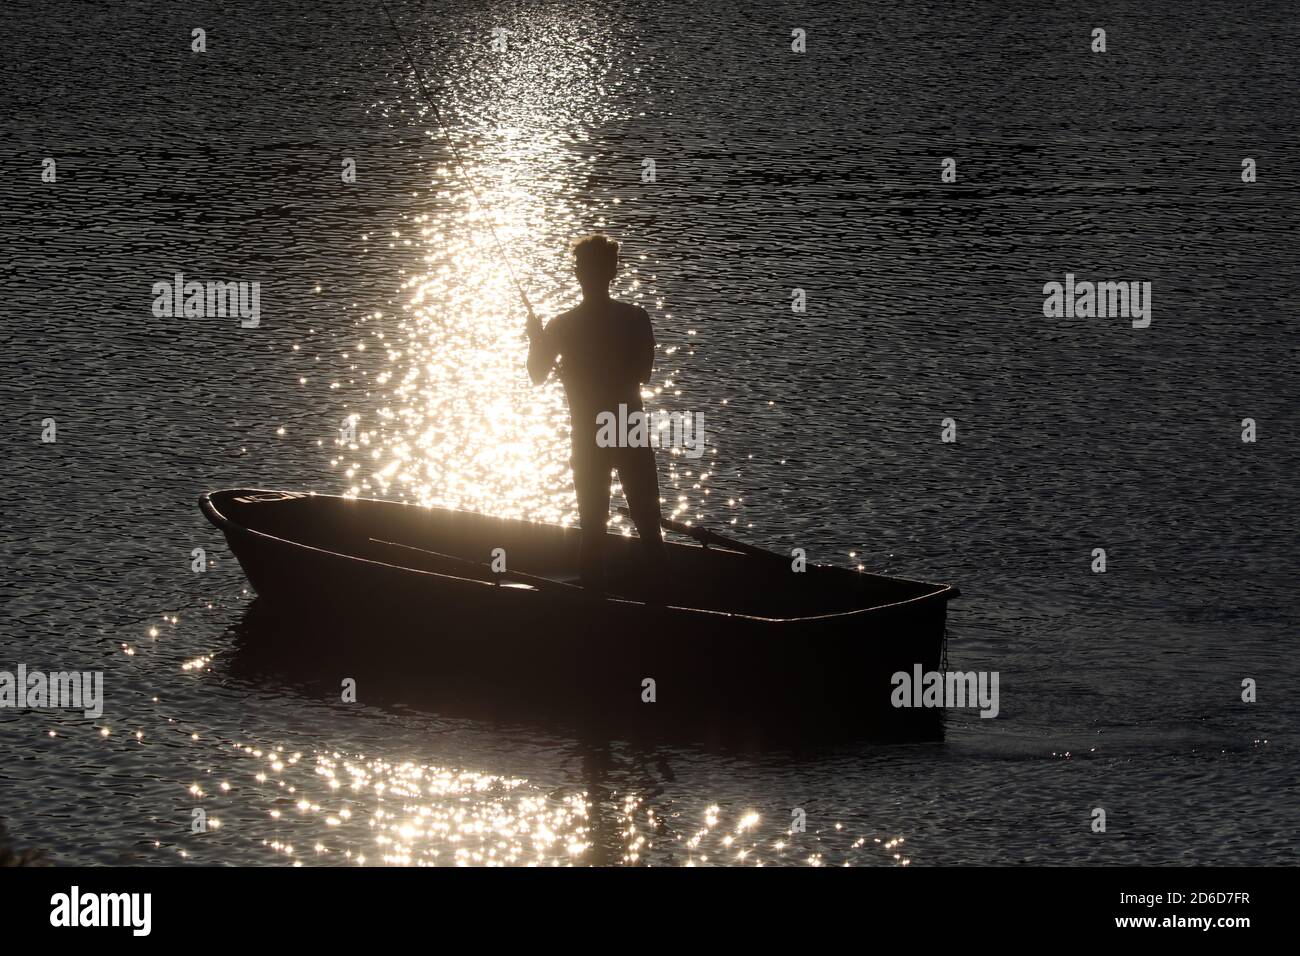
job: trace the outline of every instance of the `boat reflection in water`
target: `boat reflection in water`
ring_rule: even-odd
[[[761,743],[815,730],[821,738],[929,738],[941,735],[941,709],[895,709],[891,704],[894,672],[939,668],[950,588],[816,565],[795,573],[785,560],[690,545],[670,545],[670,582],[648,594],[634,539],[610,535],[607,550],[610,594],[595,596],[574,584],[581,530],[390,502],[243,489],[204,495],[200,507],[223,533],[276,625],[261,630],[258,652],[310,658],[340,675],[366,676],[443,712],[488,719],[541,719],[598,728],[606,734],[711,742]],[[510,569],[492,571],[494,554]]]
[[[437,742],[435,763],[327,749],[297,751],[236,743],[237,756],[250,764],[234,806],[225,807],[235,830],[264,831],[268,812],[276,835],[265,845],[288,863],[375,865],[908,865],[901,835],[873,831],[863,819],[797,830],[790,803],[768,785],[751,783],[754,793],[711,801],[677,793],[682,765],[739,760],[781,781],[812,773],[810,788],[830,787],[825,777],[844,761],[858,768],[898,748],[828,747],[816,737],[756,749],[710,749],[668,742],[668,727],[655,738],[616,735],[598,720],[548,719],[528,709],[451,693],[454,681],[429,681],[416,669],[367,667],[364,655],[337,654],[338,640],[349,634],[361,646],[384,643],[377,628],[354,632],[346,622],[289,620],[258,598],[230,630],[225,674],[231,681],[310,700],[339,700],[343,674],[356,680],[366,707],[360,723],[384,713],[399,721],[414,753],[428,754],[430,740]],[[504,774],[480,768],[510,766]]]

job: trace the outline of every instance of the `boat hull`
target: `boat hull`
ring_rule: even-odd
[[[417,686],[431,705],[508,719],[530,714],[551,718],[595,718],[609,726],[648,733],[689,730],[717,738],[727,726],[766,738],[802,735],[930,739],[942,734],[941,711],[896,709],[891,704],[894,672],[938,669],[942,658],[948,589],[938,586],[921,596],[876,607],[790,619],[717,612],[672,605],[638,601],[594,598],[573,588],[546,591],[390,564],[309,545],[241,527],[205,498],[205,512],[221,530],[275,625],[261,628],[261,640],[289,657],[308,655],[329,662],[339,679],[361,675],[368,681],[396,679]]]

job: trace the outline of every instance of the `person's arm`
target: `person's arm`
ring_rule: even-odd
[[[525,331],[529,338],[529,351],[527,359],[527,369],[533,385],[540,385],[547,379],[559,353],[558,336],[554,334],[554,329],[543,329],[541,322],[534,314],[530,312]]]
[[[637,374],[639,383],[644,384],[649,382],[653,370],[655,343],[651,322],[647,312],[641,309],[642,331],[634,359],[634,368]]]

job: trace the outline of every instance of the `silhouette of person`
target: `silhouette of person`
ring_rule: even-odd
[[[542,385],[559,358],[559,375],[569,403],[572,438],[572,467],[582,532],[580,566],[583,586],[594,591],[604,591],[604,551],[609,508],[611,471],[616,469],[648,562],[652,585],[661,582],[668,558],[661,531],[658,484],[654,450],[647,441],[640,447],[602,447],[598,440],[598,416],[608,411],[620,422],[620,404],[625,416],[644,411],[639,387],[650,379],[655,344],[649,316],[643,308],[611,299],[608,288],[617,271],[618,242],[599,234],[582,238],[573,245],[575,275],[584,295],[581,303],[543,326],[530,312],[526,329],[530,342],[527,366],[532,383]]]

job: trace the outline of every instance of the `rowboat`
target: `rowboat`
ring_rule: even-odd
[[[709,736],[725,725],[765,734],[818,728],[822,736],[932,738],[942,733],[941,711],[895,708],[891,703],[893,673],[938,670],[943,655],[947,602],[957,594],[955,588],[811,563],[798,572],[788,556],[698,533],[696,543],[669,543],[669,576],[649,582],[635,537],[606,533],[607,591],[600,595],[577,586],[580,529],[454,510],[310,493],[235,488],[201,496],[200,510],[221,531],[259,598],[280,618],[296,624],[266,632],[290,654],[331,654],[344,675],[362,672],[414,676],[438,700],[473,701],[498,713],[582,714],[641,729],[684,726]]]

